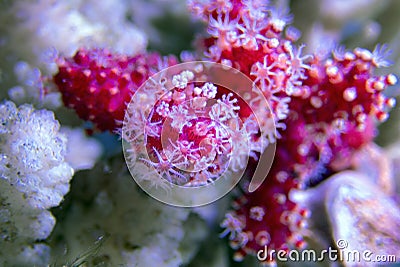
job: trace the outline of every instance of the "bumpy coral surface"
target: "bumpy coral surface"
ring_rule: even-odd
[[[54,227],[55,219],[47,209],[58,206],[69,189],[69,182],[73,174],[73,170],[64,160],[66,149],[66,138],[59,132],[59,123],[55,120],[52,112],[45,110],[35,110],[29,105],[24,105],[17,108],[14,103],[8,101],[0,104],[1,123],[0,128],[0,180],[1,186],[0,203],[1,237],[0,241],[2,266],[13,263],[26,264],[25,259],[32,264],[45,265],[49,259],[49,249],[46,245],[34,242],[47,238]],[[25,254],[33,256],[25,258]]]
[[[332,59],[321,58],[319,54],[309,58],[301,55],[301,47],[297,48],[291,43],[298,38],[298,31],[292,28],[286,28],[286,38],[281,33],[290,21],[290,17],[285,11],[264,5],[256,1],[211,1],[207,2],[191,1],[189,5],[191,10],[208,23],[208,31],[212,37],[203,40],[207,58],[238,68],[253,79],[255,85],[262,89],[274,112],[274,118],[281,131],[278,141],[275,162],[264,184],[254,193],[246,193],[235,202],[233,211],[228,213],[221,226],[225,228],[223,235],[230,233],[231,246],[238,250],[234,257],[239,261],[247,254],[255,254],[266,245],[271,249],[282,249],[303,248],[305,244],[301,234],[310,211],[295,204],[289,197],[290,191],[318,182],[333,172],[349,168],[349,162],[345,160],[355,150],[372,141],[376,133],[375,120],[384,121],[387,117],[387,112],[394,104],[394,99],[386,98],[381,92],[388,86],[396,83],[396,77],[392,74],[384,76],[374,76],[373,72],[376,67],[387,66],[383,51],[379,47],[373,52],[358,48],[351,52],[336,50]],[[273,257],[268,256],[266,261],[272,261]]]
[[[134,56],[127,56],[110,52],[104,49],[90,49],[92,50],[81,49],[71,58],[59,58],[58,63],[59,72],[54,76],[54,81],[58,87],[63,99],[65,106],[73,108],[82,119],[91,121],[99,130],[106,131],[104,130],[115,131],[119,125],[118,122],[123,120],[126,105],[130,100],[132,95],[138,87],[152,75],[162,68],[175,64],[176,59],[172,57],[168,58],[163,58],[157,54],[142,54]]]
[[[129,165],[141,174],[140,179],[147,180],[157,186],[156,175],[145,166],[150,167],[167,180],[178,185],[197,186],[211,183],[225,172],[227,157],[231,157],[232,171],[248,168],[250,174],[260,153],[266,148],[257,143],[259,137],[265,138],[270,143],[277,142],[276,158],[271,170],[262,186],[252,193],[246,191],[234,201],[232,211],[227,213],[221,225],[224,229],[221,236],[229,236],[232,247],[236,250],[235,259],[240,261],[248,254],[254,255],[266,245],[271,250],[303,249],[306,245],[303,234],[310,211],[291,198],[291,191],[313,186],[336,172],[351,168],[351,155],[372,142],[377,130],[376,124],[388,118],[388,110],[395,105],[394,99],[385,96],[382,91],[398,82],[393,74],[378,76],[374,75],[375,68],[387,66],[384,50],[378,47],[372,52],[359,48],[349,51],[337,49],[328,57],[317,53],[311,56],[302,56],[302,47],[293,43],[301,36],[298,30],[287,26],[291,21],[291,16],[284,10],[274,7],[267,1],[194,1],[189,1],[190,10],[207,23],[209,36],[199,41],[207,59],[238,69],[250,78],[255,92],[258,87],[272,110],[262,109],[262,98],[254,98],[245,104],[234,94],[228,93],[229,89],[210,82],[193,82],[195,74],[187,70],[158,80],[150,80],[149,86],[137,96],[136,106],[128,106],[127,131],[121,135],[129,144]],[[176,59],[170,58],[162,61],[159,56],[146,54],[130,57],[111,53],[101,49],[87,50],[82,49],[72,58],[58,60],[59,71],[54,80],[63,96],[65,105],[75,109],[80,117],[93,122],[98,129],[112,131],[121,126],[117,122],[122,121],[127,103],[143,82],[158,70],[176,64]],[[251,109],[261,116],[260,126],[275,124],[279,130],[260,137],[260,130],[253,120]],[[249,166],[245,166],[241,156],[253,156]],[[236,151],[234,144],[248,144]],[[268,255],[265,260],[272,263],[275,257]],[[172,88],[165,88],[167,82],[172,84]]]
[[[277,126],[282,131],[286,126],[281,122],[288,116],[288,108],[289,96],[295,93],[309,65],[305,61],[310,56],[302,56],[302,47],[297,47],[292,43],[301,36],[296,28],[286,28],[286,37],[283,33],[287,24],[291,22],[291,17],[286,10],[281,10],[268,6],[268,1],[235,1],[226,2],[216,1],[189,1],[189,7],[191,11],[208,23],[208,33],[212,36],[203,40],[203,45],[206,50],[205,55],[210,60],[234,67],[250,77],[257,87],[263,92],[273,112],[272,116]],[[271,138],[272,142],[276,138]]]
[[[292,98],[290,105],[293,115],[298,120],[304,120],[308,140],[303,142],[300,148],[304,154],[315,146],[321,155],[324,150],[324,162],[329,163],[329,167],[336,171],[350,167],[346,160],[353,151],[372,141],[376,134],[376,122],[385,121],[388,117],[388,112],[395,104],[395,98],[386,97],[383,92],[387,87],[396,84],[397,80],[396,76],[392,74],[379,76],[374,75],[374,69],[386,64],[382,51],[378,47],[372,52],[358,47],[352,51],[346,51],[339,49],[333,52],[332,58],[320,59],[316,54],[307,73],[308,78],[303,83],[301,93]]]
[[[211,82],[199,82],[204,74],[185,70],[169,78],[165,77],[163,84],[172,84],[172,89],[168,90],[152,84],[146,84],[143,93],[139,92],[134,98],[143,99],[150,96],[159,96],[150,111],[145,111],[143,102],[134,101],[128,106],[123,137],[130,143],[128,150],[133,158],[130,164],[134,165],[135,161],[141,161],[156,171],[165,179],[178,185],[191,186],[201,186],[211,183],[221,176],[245,169],[249,155],[257,159],[257,154],[264,150],[258,136],[260,129],[255,117],[247,103],[234,92]],[[142,145],[147,148],[148,159],[141,157],[144,152]],[[154,172],[148,170],[147,177]],[[157,175],[150,179],[157,179]],[[146,179],[146,177],[137,177],[141,179]]]

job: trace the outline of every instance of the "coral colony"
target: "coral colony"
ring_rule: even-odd
[[[258,132],[253,116],[249,116],[245,111],[249,109],[243,101],[239,101],[233,94],[219,85],[217,86],[211,83],[203,82],[187,85],[188,81],[195,79],[194,73],[186,70],[179,74],[173,76],[172,82],[175,87],[164,95],[154,104],[154,108],[144,126],[140,122],[137,126],[129,122],[128,130],[144,134],[147,139],[145,143],[148,150],[152,156],[151,160],[142,159],[145,163],[154,167],[164,178],[173,183],[185,186],[198,186],[205,185],[222,176],[227,170],[230,161],[232,172],[244,168],[246,163],[242,159],[247,159],[249,147],[253,153],[260,152],[261,148],[253,144],[258,143],[253,140]],[[140,114],[140,110],[133,109],[128,112]],[[131,142],[137,141],[137,135],[133,135]],[[153,92],[149,89],[149,93],[156,95],[158,91]],[[210,117],[203,116],[208,113]],[[167,137],[164,141],[163,135]],[[229,162],[228,157],[232,157]]]
[[[188,0],[188,8],[192,15],[206,24],[208,34],[197,39],[197,53],[188,53],[180,60],[174,56],[165,56],[152,52],[125,54],[102,48],[80,47],[73,56],[59,55],[55,61],[58,71],[51,77],[43,78],[49,88],[44,89],[44,95],[55,90],[60,92],[64,106],[74,110],[81,119],[91,122],[91,133],[104,132],[119,135],[129,144],[128,167],[145,168],[139,171],[144,179],[157,186],[161,177],[171,183],[185,187],[199,187],[214,183],[222,175],[241,171],[245,173],[240,188],[240,194],[235,195],[230,208],[220,222],[221,230],[220,237],[228,239],[233,251],[234,261],[241,261],[248,255],[255,255],[266,246],[271,249],[288,251],[294,249],[301,250],[307,247],[305,237],[312,208],[291,198],[291,192],[305,190],[327,180],[332,175],[352,168],[350,159],[363,148],[372,144],[377,132],[377,125],[388,118],[388,111],[395,106],[395,99],[383,94],[386,88],[397,83],[395,74],[374,75],[375,69],[388,66],[385,47],[378,46],[372,51],[358,47],[351,51],[338,47],[329,53],[318,51],[309,55],[303,52],[305,46],[295,43],[300,37],[300,31],[290,25],[292,17],[286,10],[264,1],[238,0],[225,1],[215,0],[206,1]],[[49,209],[58,205],[69,190],[69,182],[75,171],[66,161],[66,136],[59,131],[60,126],[51,111],[35,110],[29,105],[16,106],[9,100],[0,105],[1,118],[0,133],[1,186],[9,188],[9,194],[0,195],[2,220],[8,223],[1,226],[2,238],[8,240],[21,229],[26,232],[12,245],[18,248],[21,255],[48,254],[49,247],[40,243],[34,246],[23,245],[48,238],[55,224],[55,220]],[[251,99],[244,99],[229,88],[213,82],[211,78],[189,69],[155,80],[154,75],[167,68],[191,60],[207,60],[243,72],[252,83],[250,91],[262,93]],[[276,144],[275,159],[265,181],[253,192],[249,192],[247,187],[260,155],[271,144]],[[22,216],[30,216],[36,224],[12,226],[12,222]],[[140,104],[135,106],[128,104],[140,88]],[[277,259],[269,254],[261,264],[275,264]],[[265,99],[268,107],[263,107],[261,99]],[[122,132],[124,117],[127,130]],[[188,216],[186,211],[181,217],[185,220]],[[39,258],[35,264],[44,264]],[[11,212],[18,209],[18,215]]]
[[[62,94],[62,98],[64,103],[67,107],[75,109],[78,115],[83,119],[92,121],[98,130],[104,131],[106,130],[113,131],[117,129],[117,122],[123,120],[126,106],[136,89],[151,76],[155,74],[161,68],[174,64],[178,61],[173,57],[167,60],[166,65],[158,66],[161,62],[161,57],[157,54],[150,54],[138,55],[130,57],[122,55],[115,55],[103,49],[98,49],[90,50],[80,49],[73,58],[59,59],[57,63],[59,71],[54,77],[54,81]]]
[[[208,31],[211,36],[203,41],[207,58],[235,68],[248,75],[263,92],[273,111],[273,117],[278,127],[277,136],[270,137],[272,143],[278,137],[278,147],[274,165],[264,184],[255,193],[245,193],[233,202],[234,210],[228,213],[221,225],[225,228],[223,235],[229,235],[232,247],[237,250],[234,257],[239,261],[247,254],[254,254],[266,245],[273,249],[305,248],[302,232],[308,212],[307,207],[300,207],[288,198],[291,189],[304,187],[313,179],[323,179],[325,175],[349,168],[347,158],[356,150],[373,139],[375,132],[374,120],[383,121],[388,117],[387,112],[394,104],[394,99],[387,98],[381,93],[387,86],[396,84],[395,75],[373,76],[373,69],[387,64],[379,48],[372,52],[358,48],[351,52],[339,50],[333,51],[332,59],[324,55],[302,55],[302,47],[294,44],[299,34],[295,29],[286,27],[292,18],[285,11],[272,8],[259,1],[218,1],[207,3],[191,1],[188,6],[194,14],[208,23]],[[222,157],[231,153],[229,137],[252,123],[247,121],[240,127],[238,117],[243,105],[223,88],[207,83],[187,86],[188,82],[194,79],[192,72],[178,74],[173,77],[175,88],[162,97],[154,106],[154,111],[148,119],[147,145],[153,157],[145,162],[154,167],[167,179],[175,183],[201,185],[218,177],[225,167],[216,164],[225,160],[209,156],[216,154]],[[65,105],[75,109],[81,118],[92,121],[101,130],[116,130],[116,122],[122,120],[125,106],[136,88],[155,71],[150,69],[171,64],[161,64],[161,57],[142,55],[131,58],[112,54],[103,50],[86,51],[81,49],[72,59],[59,60],[59,73],[53,77],[62,94]],[[172,136],[174,132],[182,132],[178,140],[171,141],[166,151],[161,152],[161,127],[168,117],[170,121]],[[211,108],[213,120],[199,118],[194,106],[205,106],[208,99],[219,99]],[[176,167],[181,165],[192,171],[185,174]],[[220,124],[231,124],[228,134]],[[201,164],[208,164],[208,169],[202,170]],[[251,134],[255,135],[259,131],[255,128]],[[240,155],[234,154],[233,158],[239,159]],[[149,89],[149,95],[157,93]],[[269,119],[266,111],[265,120]],[[286,35],[282,32],[287,28]]]

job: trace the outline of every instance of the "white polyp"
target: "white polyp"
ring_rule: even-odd
[[[343,93],[343,97],[346,101],[351,102],[357,98],[357,92],[356,87],[351,87],[346,89],[345,89]]]
[[[330,77],[334,77],[338,75],[339,71],[338,67],[336,66],[329,66],[326,70],[326,74]]]
[[[225,215],[225,219],[222,222],[220,226],[225,229],[221,235],[219,236],[223,237],[230,233],[230,238],[231,240],[235,238],[237,233],[241,232],[243,227],[243,223],[234,215],[232,213],[228,213]]]
[[[388,99],[388,100],[387,104],[389,108],[393,108],[396,104],[396,99],[395,98],[392,98]]]
[[[349,52],[345,52],[344,57],[345,59],[349,61],[353,61],[355,59],[355,55],[353,53]]]
[[[391,85],[395,85],[397,82],[397,77],[393,74],[389,74],[386,79],[388,84]]]
[[[291,211],[286,210],[284,211],[283,211],[280,217],[280,222],[284,225],[289,225],[289,224],[291,221],[292,215]],[[302,197],[301,193],[300,196]],[[301,198],[300,200],[302,200]],[[297,195],[296,196],[297,198]]]
[[[162,101],[160,105],[157,106],[156,110],[157,114],[158,114],[163,117],[164,117],[168,116],[170,112],[169,105],[169,104],[163,101]]]
[[[360,54],[361,59],[365,61],[371,61],[373,58],[373,56],[371,52],[365,49],[362,49],[361,53]]]
[[[356,115],[363,112],[364,110],[363,106],[359,105],[355,105],[352,109],[352,114],[355,115]]]
[[[172,81],[173,86],[178,88],[182,89],[186,87],[188,83],[188,81],[187,77],[183,75],[178,74],[173,76]]]
[[[290,26],[289,26],[286,31],[286,34],[287,38],[293,41],[297,41],[301,36],[301,31],[298,29],[294,27]]]
[[[289,177],[288,173],[284,171],[279,171],[276,175],[277,181],[281,183],[284,183]]]
[[[298,147],[297,152],[300,154],[298,155],[305,156],[309,153],[309,146],[305,144],[300,144]]]
[[[195,87],[194,90],[194,94],[196,95],[200,95],[202,93],[202,89],[198,87]]]
[[[189,81],[193,80],[194,79],[194,75],[193,72],[186,70],[181,72],[181,77]]]
[[[87,69],[85,69],[84,71],[83,69],[83,73],[86,77],[90,77],[91,73],[91,70]]]
[[[207,98],[211,99],[215,98],[215,97],[217,93],[217,87],[211,83],[205,83],[202,88],[203,96],[207,97]]]
[[[287,200],[285,195],[281,193],[276,193],[275,192],[274,197],[277,203],[281,204],[281,205],[285,204],[286,200]]]
[[[385,83],[382,81],[377,81],[373,83],[373,88],[379,91],[383,91],[381,90],[385,89]]]
[[[285,21],[283,20],[277,19],[273,19],[275,20],[271,20],[271,22],[270,22],[274,30],[278,32],[282,32],[284,28],[286,25]]]
[[[314,96],[310,98],[310,102],[313,107],[317,108],[317,109],[322,107],[323,103],[320,97]]]
[[[363,113],[362,113],[358,115],[357,114],[356,120],[360,123],[364,123],[366,121],[367,115]]]
[[[264,231],[260,231],[256,234],[255,239],[256,243],[261,246],[265,246],[269,244],[271,240],[271,236],[270,235],[267,231],[263,230]]]
[[[264,217],[265,213],[265,209],[259,206],[255,206],[250,209],[250,218],[257,221],[262,221]]]
[[[276,38],[272,38],[268,40],[268,46],[271,48],[277,48],[279,45],[279,40]]]
[[[239,262],[243,261],[244,257],[240,252],[235,252],[233,256],[234,261]]]
[[[223,64],[223,65],[228,67],[232,67],[232,61],[227,59],[223,59],[221,60],[221,64]],[[227,69],[229,68],[225,68],[223,69]]]
[[[335,119],[332,123],[332,125],[338,132],[342,132],[345,128],[345,119],[341,118],[339,118]]]

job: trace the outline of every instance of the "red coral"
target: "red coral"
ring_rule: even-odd
[[[236,93],[216,83],[200,81],[207,75],[200,73],[186,69],[169,77],[165,77],[157,90],[152,91],[152,96],[157,96],[148,111],[143,111],[143,102],[139,101],[142,92],[138,92],[129,106],[127,111],[133,116],[127,116],[123,133],[129,133],[125,137],[129,144],[129,155],[133,155],[132,165],[138,160],[143,162],[159,173],[161,177],[172,183],[183,186],[202,186],[213,182],[224,175],[244,170],[249,156],[255,157],[264,149],[263,142],[259,142],[260,136],[260,129],[254,115],[244,100]],[[161,85],[170,83],[171,80],[172,86],[168,90]],[[136,145],[142,141],[144,145]],[[147,90],[142,93],[147,96]],[[139,119],[137,114],[142,114]],[[144,157],[136,155],[148,155]],[[154,82],[150,81],[152,87]],[[142,151],[144,147],[148,150]]]
[[[235,254],[235,260],[242,260],[246,254],[256,255],[259,250],[263,250],[266,245],[269,251],[287,250],[295,248],[303,248],[305,243],[301,234],[305,226],[305,220],[309,214],[308,210],[299,206],[289,199],[289,194],[292,189],[298,189],[300,185],[299,181],[294,176],[275,165],[266,180],[260,188],[251,194],[245,194],[236,200],[233,206],[236,210],[227,213],[225,219],[220,226],[225,228],[223,235],[230,233],[230,242],[232,247],[237,250]],[[268,255],[266,261],[274,261],[274,255]]]
[[[350,167],[348,160],[349,156],[362,146],[371,142],[375,134],[376,128],[374,119],[381,120],[387,118],[387,112],[394,104],[394,100],[383,96],[382,91],[389,85],[393,85],[396,81],[396,77],[391,74],[384,76],[373,76],[374,65],[373,59],[364,55],[371,53],[366,50],[355,49],[354,53],[347,52],[343,58],[336,55],[331,59],[321,61],[316,58],[307,72],[308,77],[304,81],[300,91],[291,97],[289,117],[284,121],[287,127],[278,143],[274,164],[266,180],[256,192],[250,194],[246,192],[235,204],[235,211],[228,213],[222,226],[231,232],[232,246],[238,249],[237,260],[247,254],[254,254],[266,244],[270,250],[298,248],[305,246],[301,236],[304,225],[304,216],[308,213],[307,209],[299,207],[289,199],[290,189],[297,189],[315,180],[322,180],[326,174],[342,170]],[[252,214],[255,209],[264,214],[257,219]],[[331,66],[335,66],[337,70],[333,78]],[[274,260],[269,256],[266,260]],[[350,87],[351,93],[347,93]],[[341,77],[339,81],[337,74]]]
[[[385,98],[381,92],[386,86],[394,84],[396,79],[392,75],[376,77],[372,75],[373,66],[370,59],[361,59],[361,54],[357,56],[347,53],[348,57],[353,55],[352,60],[345,63],[335,56],[333,60],[329,60],[322,62],[315,60],[311,69],[306,73],[310,76],[304,82],[302,93],[292,97],[289,116],[285,121],[287,128],[279,141],[274,164],[266,180],[256,192],[250,194],[246,193],[237,200],[234,205],[235,210],[227,214],[222,226],[226,229],[225,233],[230,232],[231,246],[237,249],[236,259],[240,259],[247,254],[255,254],[265,246],[270,250],[286,250],[296,248],[302,248],[305,244],[301,235],[308,212],[306,208],[299,207],[289,199],[290,190],[300,188],[302,184],[314,179],[321,179],[327,172],[341,170],[349,167],[347,160],[348,156],[363,145],[371,142],[376,129],[372,119],[385,117],[386,110],[393,105],[393,100]],[[336,65],[343,78],[340,82],[333,81],[328,74],[330,65]],[[350,98],[345,91],[349,88],[354,88],[355,96]],[[382,85],[377,89],[371,86],[372,81],[382,81]],[[312,75],[318,69],[319,76]],[[272,257],[268,256],[266,260],[271,261]],[[321,100],[312,100],[318,96]],[[368,53],[364,49],[362,53]],[[359,119],[361,115],[364,120]]]
[[[378,65],[373,53],[365,49],[357,48],[352,52],[333,52],[333,59],[321,60],[315,57],[307,74],[308,78],[304,81],[299,94],[293,95],[290,107],[292,117],[303,119],[307,129],[308,140],[304,141],[300,148],[303,152],[313,145],[330,154],[329,165],[336,171],[349,167],[347,159],[353,151],[372,141],[376,134],[375,121],[383,122],[388,116],[388,111],[395,105],[395,100],[385,96],[382,92],[387,86],[394,85],[398,79],[392,74],[381,76],[374,76],[373,72]]]
[[[235,260],[241,260],[246,254],[256,255],[259,250],[263,250],[266,245],[269,251],[287,250],[297,248],[299,249],[304,248],[305,244],[302,235],[309,212],[305,207],[300,207],[290,199],[289,194],[292,189],[300,189],[302,186],[302,171],[306,171],[310,174],[319,170],[314,158],[307,155],[299,155],[296,150],[306,137],[305,124],[301,121],[286,119],[288,127],[281,139],[279,139],[274,162],[272,168],[263,184],[254,193],[245,193],[236,200],[233,205],[234,210],[228,213],[221,225],[226,229],[224,234],[230,232],[231,246],[238,250],[235,254]],[[268,255],[265,261],[274,261],[274,255]]]
[[[277,128],[284,129],[285,125],[281,122],[288,116],[288,104],[289,98],[284,96],[290,95],[296,92],[309,66],[306,62],[309,56],[301,56],[302,47],[298,48],[291,43],[300,36],[292,29],[287,31],[286,38],[282,33],[286,26],[291,20],[291,16],[284,10],[267,7],[264,1],[210,1],[206,3],[199,3],[199,1],[190,1],[189,8],[208,23],[208,33],[213,36],[202,41],[206,51],[205,55],[210,59],[216,62],[231,66],[241,71],[254,81],[254,85],[261,89],[270,105]]]
[[[212,0],[206,3],[191,1],[189,6],[193,12],[208,22],[208,31],[212,37],[203,40],[207,57],[214,61],[237,68],[246,74],[263,93],[272,108],[272,115],[282,136],[267,136],[272,143],[278,137],[275,161],[265,182],[253,193],[246,192],[234,202],[234,210],[228,213],[222,225],[225,229],[223,235],[230,234],[231,245],[237,250],[236,259],[240,260],[247,254],[255,254],[267,244],[268,249],[283,250],[303,247],[302,230],[305,226],[305,219],[309,213],[306,208],[300,207],[290,199],[290,192],[325,178],[327,174],[349,168],[348,157],[364,145],[370,143],[376,134],[375,120],[382,121],[388,117],[387,110],[394,105],[394,100],[384,96],[382,92],[386,87],[396,83],[395,75],[373,76],[374,68],[386,65],[379,50],[372,52],[362,49],[356,49],[352,52],[335,51],[331,59],[322,59],[318,57],[301,56],[301,47],[297,48],[291,43],[299,37],[296,30],[288,30],[285,37],[282,33],[291,18],[285,11],[267,7],[260,1],[230,1]],[[202,98],[221,99],[228,93],[219,87],[214,94],[205,83],[180,87],[178,75],[174,90],[154,104],[154,112],[145,119],[146,125],[137,124],[139,133],[146,136],[146,143],[150,158],[143,161],[159,170],[165,178],[183,185],[201,185],[214,180],[223,168],[215,164],[210,168],[203,168],[198,177],[190,176],[191,171],[199,168],[200,159],[212,155],[219,155],[215,160],[222,160],[224,153],[236,155],[231,148],[209,119],[192,117],[189,111],[193,104],[201,106]],[[63,95],[64,104],[77,110],[79,116],[86,120],[91,120],[100,130],[114,130],[124,115],[125,106],[134,91],[155,71],[160,59],[159,55],[142,55],[131,57],[111,54],[104,50],[80,50],[74,58],[59,61],[59,73],[53,78]],[[160,128],[167,120],[181,135],[175,140],[169,139],[165,151],[161,151],[162,144]],[[242,114],[235,109],[236,104],[232,102],[232,117],[251,120],[251,116]],[[258,99],[252,99],[249,104],[254,111],[264,110],[257,103]],[[172,159],[176,165],[187,168],[187,173],[172,166]],[[271,119],[268,114],[264,114],[265,123]],[[175,63],[171,58],[165,66]],[[233,133],[240,132],[238,128],[232,128]],[[251,140],[259,130],[252,132]],[[267,261],[274,261],[273,257],[268,257]]]
[[[155,53],[151,54],[142,54],[135,56],[129,56],[114,54],[104,49],[81,49],[71,58],[61,58],[57,60],[59,70],[53,79],[62,95],[65,106],[75,109],[80,118],[91,121],[99,130],[103,131],[107,130],[114,131],[120,126],[118,122],[123,120],[126,105],[137,88],[152,75],[158,71],[160,67],[164,67],[178,63],[176,59],[172,57],[163,60],[160,55]]]
[[[358,48],[351,52],[335,51],[333,59],[322,59],[316,56],[311,60],[301,55],[301,47],[297,48],[290,42],[298,38],[298,32],[291,29],[284,38],[281,33],[291,18],[284,11],[268,7],[269,15],[265,12],[266,7],[258,1],[216,1],[201,3],[192,0],[189,5],[192,11],[208,23],[208,31],[212,37],[205,39],[204,44],[207,56],[215,61],[232,66],[247,74],[262,91],[269,101],[278,127],[286,130],[281,132],[282,136],[278,141],[275,162],[265,182],[253,193],[245,193],[234,202],[234,210],[227,214],[222,224],[225,229],[223,235],[230,233],[231,246],[237,250],[235,257],[238,261],[248,254],[255,254],[267,245],[269,250],[300,248],[305,245],[301,235],[305,225],[304,220],[308,213],[307,209],[299,207],[289,199],[291,189],[297,189],[322,179],[329,173],[349,168],[348,158],[355,150],[372,141],[376,133],[375,120],[382,121],[388,117],[387,110],[394,106],[394,99],[387,98],[381,93],[385,88],[396,83],[395,75],[373,76],[374,68],[386,65],[379,47],[373,52]],[[274,261],[273,257],[268,256],[266,261]]]

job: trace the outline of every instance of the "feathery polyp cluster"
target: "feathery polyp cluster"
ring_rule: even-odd
[[[266,180],[258,190],[252,193],[246,192],[234,203],[234,210],[228,213],[222,225],[225,234],[230,232],[231,246],[237,250],[235,259],[240,260],[247,254],[254,254],[265,245],[272,249],[300,248],[305,245],[301,235],[307,210],[299,207],[289,198],[290,191],[326,178],[327,173],[349,168],[349,159],[353,152],[372,141],[376,131],[375,120],[384,121],[388,116],[388,110],[395,104],[395,100],[387,97],[381,92],[388,86],[395,84],[397,79],[394,75],[374,76],[373,72],[376,67],[387,66],[385,46],[377,47],[373,52],[358,48],[351,52],[335,50],[332,58],[322,58],[317,54],[312,57],[302,55],[303,46],[297,47],[292,43],[300,37],[299,32],[293,28],[286,29],[286,36],[282,33],[291,20],[285,9],[279,9],[262,1],[231,0],[227,1],[201,1],[191,0],[189,4],[189,9],[208,24],[208,32],[211,36],[203,40],[206,58],[222,63],[240,70],[253,80],[253,86],[260,89],[272,110],[272,114],[264,113],[261,125],[266,125],[273,119],[280,131],[266,137],[272,143],[278,138],[276,159]],[[251,108],[258,114],[259,97],[250,99]]]
[[[306,219],[309,214],[307,210],[301,208],[289,199],[289,193],[291,189],[298,188],[299,184],[294,180],[286,172],[278,173],[274,169],[271,174],[271,178],[265,181],[261,190],[256,191],[248,196],[242,196],[235,201],[233,206],[234,210],[226,214],[224,219],[220,225],[225,229],[220,236],[228,236],[231,245],[236,251],[234,255],[234,260],[241,261],[247,254],[254,255],[266,245],[269,249],[282,250],[287,250],[295,248],[302,248],[305,244],[301,235],[302,231],[306,224]],[[285,179],[278,180],[282,175],[286,175]],[[273,261],[273,258],[269,257],[265,261]]]
[[[346,51],[336,50],[331,58],[321,61],[316,56],[306,73],[308,77],[303,84],[303,93],[297,97],[292,98],[291,109],[297,114],[302,116],[308,129],[309,136],[314,136],[314,144],[318,139],[320,149],[325,145],[332,155],[336,157],[341,154],[347,154],[353,150],[359,148],[373,139],[376,133],[375,122],[382,122],[388,118],[388,112],[395,104],[395,100],[384,95],[383,90],[397,82],[396,76],[392,74],[375,76],[373,72],[382,60],[366,49],[357,48],[352,51]]]
[[[205,74],[188,68],[164,77],[163,83],[172,89],[160,90],[154,83],[154,79],[149,80],[132,98],[132,102],[128,105],[122,137],[129,143],[131,155],[138,155],[130,159],[141,162],[157,171],[160,177],[154,177],[154,179],[164,178],[169,182],[180,186],[195,187],[210,184],[223,175],[233,171],[237,172],[246,168],[249,156],[257,157],[257,153],[263,152],[258,140],[261,132],[256,119],[249,105],[235,92],[219,84],[208,81]],[[144,146],[140,147],[138,143],[143,142]]]
[[[230,1],[189,1],[189,8],[198,16],[208,23],[208,33],[212,36],[204,41],[206,50],[205,55],[210,59],[238,69],[253,80],[253,85],[259,88],[264,94],[272,111],[272,117],[275,121],[277,128],[286,129],[283,120],[288,116],[288,97],[300,90],[301,79],[305,78],[304,72],[309,68],[308,60],[311,56],[302,56],[302,46],[298,49],[293,43],[299,36],[298,32],[292,27],[285,38],[282,34],[287,24],[291,23],[291,17],[285,9],[277,9],[269,5],[268,1],[247,1],[234,0]],[[280,134],[276,131],[276,135],[268,137],[273,142]]]

